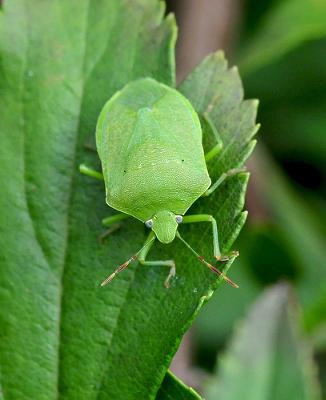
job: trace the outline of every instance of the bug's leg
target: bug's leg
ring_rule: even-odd
[[[122,224],[118,223],[113,225],[108,229],[107,229],[102,233],[98,236],[98,241],[99,239],[100,244],[103,244],[106,238],[116,231],[120,229],[121,225]]]
[[[218,133],[215,126],[207,114],[200,114],[200,120],[203,133],[203,144],[205,149],[210,148],[205,154],[205,159],[207,163],[212,159],[219,154],[223,147],[223,144],[219,134]],[[215,142],[216,143],[213,147],[211,144]]]
[[[238,174],[244,172],[246,172],[246,168],[244,167],[240,168],[238,168],[232,169],[221,175],[218,180],[205,191],[202,196],[208,196],[214,192],[226,179],[230,177]]]
[[[200,120],[203,132],[203,140],[207,144],[203,143],[205,148],[211,147],[210,151],[205,152],[205,161],[208,162],[212,159],[219,154],[223,147],[223,143],[217,130],[214,124],[211,120],[208,114],[200,114]],[[220,186],[225,179],[241,172],[245,172],[245,168],[239,168],[235,169],[232,169],[227,172],[222,174],[219,178],[202,196],[207,196],[216,190],[218,186]],[[217,143],[213,146],[211,144],[213,140]]]
[[[185,245],[198,259],[198,260],[211,270],[213,272],[217,275],[223,277],[223,279],[227,282],[232,286],[236,288],[240,287],[230,279],[222,272],[218,269],[206,261],[204,257],[199,255],[181,236],[179,232],[177,230],[176,234],[176,238],[177,236]]]
[[[208,162],[212,159],[219,154],[223,147],[223,145],[220,141],[220,143],[218,143],[210,150],[206,153],[205,154],[205,161]]]
[[[150,245],[144,247],[139,254],[138,259],[138,260],[142,265],[151,266],[166,266],[170,267],[170,270],[168,275],[164,283],[164,287],[169,288],[169,285],[171,278],[175,277],[176,269],[174,260],[150,261],[146,261],[146,257],[154,242],[153,237],[155,240],[155,236],[154,232],[151,232],[148,237],[147,241],[144,243],[151,241]]]
[[[109,228],[99,236],[100,243],[101,242],[103,242],[105,238],[117,230],[121,227],[121,223],[120,222],[130,217],[130,215],[122,213],[119,213],[112,216],[102,219],[102,223],[104,226]]]
[[[196,215],[187,215],[183,217],[182,223],[188,223],[205,222],[209,222],[212,224],[213,238],[213,245],[214,257],[219,261],[226,261],[233,257],[239,256],[237,255],[240,254],[236,251],[231,252],[229,255],[221,255],[219,244],[218,233],[217,224],[215,219],[212,215],[204,214],[198,214]]]
[[[102,220],[102,224],[107,227],[110,227],[111,225],[121,221],[125,219],[130,218],[130,215],[122,213],[119,213],[112,216],[105,218]]]
[[[95,146],[90,143],[86,142],[88,143],[84,143],[83,147],[87,150],[93,152],[97,152],[97,150]]]
[[[88,167],[84,164],[80,164],[79,169],[80,173],[81,173],[87,176],[101,180],[103,180],[103,174],[100,172],[92,169]]]

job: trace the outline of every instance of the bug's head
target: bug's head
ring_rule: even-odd
[[[153,230],[158,240],[162,243],[166,244],[170,243],[174,240],[178,226],[182,221],[182,215],[176,215],[172,212],[164,210],[157,213],[152,218],[145,222],[145,225]]]

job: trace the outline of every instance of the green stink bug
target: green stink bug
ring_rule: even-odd
[[[103,221],[107,226],[132,216],[143,222],[151,230],[143,247],[132,257],[117,268],[101,285],[107,284],[132,261],[136,259],[143,265],[160,265],[171,267],[164,286],[169,287],[169,281],[175,274],[175,265],[174,260],[146,261],[147,254],[156,239],[165,244],[171,243],[177,237],[197,256],[199,260],[215,273],[222,276],[230,285],[238,286],[234,283],[195,251],[181,236],[177,229],[180,223],[208,222],[212,223],[214,256],[218,261],[225,261],[237,255],[236,251],[227,256],[222,256],[219,249],[217,225],[216,220],[210,215],[185,215],[190,206],[200,197],[209,195],[228,177],[244,170],[234,169],[224,174],[212,185],[205,162],[217,155],[222,146],[219,142],[205,156],[202,141],[202,130],[199,118],[189,101],[176,90],[149,78],[144,78],[130,83],[111,97],[102,110],[97,123],[96,134],[96,145],[102,166],[102,174],[80,165],[81,172],[94,177],[104,179],[107,204],[121,213],[108,218]]]

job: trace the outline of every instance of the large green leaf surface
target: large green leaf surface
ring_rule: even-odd
[[[106,377],[107,352],[113,336],[129,284],[123,278],[112,291],[97,289],[97,281],[105,275],[110,265],[120,262],[129,249],[126,238],[132,238],[132,230],[125,239],[117,238],[110,247],[98,245],[97,237],[101,229],[100,221],[106,211],[101,187],[80,177],[77,164],[85,158],[83,145],[93,134],[98,113],[106,100],[120,87],[136,77],[150,75],[168,84],[174,83],[173,46],[175,31],[173,18],[162,19],[164,11],[159,3],[144,1],[36,1],[6,1],[1,18],[1,34],[0,38],[1,64],[0,82],[1,98],[1,187],[0,206],[1,212],[0,337],[1,380],[5,399],[101,398],[102,385]],[[114,382],[113,389],[118,390],[118,382]],[[127,247],[123,253],[119,248],[123,245]]]
[[[127,82],[141,76],[151,76],[169,85],[174,85],[174,61],[172,53],[175,36],[174,22],[171,17],[163,18],[163,8],[156,2],[141,0],[109,1],[66,1],[35,0],[31,3],[22,0],[5,3],[0,22],[0,97],[1,143],[0,176],[1,185],[0,208],[0,363],[2,396],[5,400],[38,399],[154,399],[164,378],[161,393],[167,392],[166,386],[171,387],[170,377],[164,375],[183,335],[197,311],[220,281],[206,269],[179,242],[169,246],[158,246],[150,253],[153,259],[176,258],[177,276],[168,291],[162,285],[167,272],[164,268],[132,266],[105,288],[99,288],[99,282],[140,247],[146,236],[143,225],[132,219],[103,243],[98,242],[102,218],[114,213],[105,205],[103,184],[80,175],[77,167],[82,161],[99,167],[98,155],[85,151],[84,144],[93,138],[97,116],[105,101]],[[255,132],[256,102],[242,101],[243,91],[236,69],[228,70],[222,55],[218,54],[207,59],[181,86],[181,90],[193,103],[199,112],[208,112],[224,141],[224,150],[209,168],[213,179],[231,167],[241,166],[253,147],[252,137]],[[217,193],[195,205],[191,211],[210,213],[217,217],[222,250],[228,251],[245,220],[242,212],[247,176],[242,174],[227,180]],[[205,223],[182,228],[184,235],[202,254],[212,259],[211,227]]]
[[[228,351],[219,358],[217,375],[206,384],[205,396],[206,400],[236,400],[240,399],[247,400],[285,400],[289,399],[304,400],[320,400],[320,394],[316,379],[316,370],[313,364],[311,350],[298,333],[297,311],[288,287],[282,283],[272,288],[268,289],[254,305],[246,320],[239,328],[230,344]]]

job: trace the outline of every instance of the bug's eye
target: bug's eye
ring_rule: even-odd
[[[184,218],[180,215],[176,215],[175,220],[176,218],[176,222],[179,224],[182,223],[183,219]]]
[[[152,228],[153,226],[153,221],[154,220],[150,219],[145,222],[145,226],[148,228]]]

